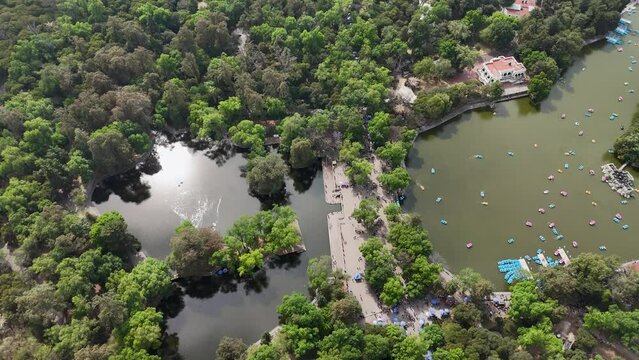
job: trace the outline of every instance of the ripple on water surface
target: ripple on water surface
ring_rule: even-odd
[[[246,159],[239,154],[214,152],[205,148],[200,150],[181,142],[160,144],[155,147],[156,154],[140,168],[109,180],[109,189],[101,189],[93,196],[101,212],[116,210],[123,214],[129,226],[129,231],[139,239],[145,252],[152,257],[164,258],[169,252],[169,241],[177,224],[187,219],[197,226],[213,226],[223,233],[239,216],[254,214],[266,205],[248,194],[246,181],[241,175],[241,168],[246,165]],[[322,176],[320,171],[294,175],[287,179],[288,201],[298,215],[307,252],[273,264],[252,282],[237,283],[233,281],[221,282],[210,279],[183,285],[183,294],[174,298],[163,310],[168,316],[168,334],[176,333],[179,340],[179,352],[187,360],[211,359],[222,336],[242,337],[248,343],[258,340],[263,333],[277,324],[276,308],[283,296],[293,291],[306,292],[306,266],[309,258],[329,254],[326,215],[332,209],[324,201]]]

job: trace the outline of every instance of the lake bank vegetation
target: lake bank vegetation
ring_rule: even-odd
[[[417,334],[407,335],[400,325],[388,324],[383,326],[361,323],[362,312],[358,301],[345,290],[343,273],[332,271],[330,257],[312,259],[308,267],[310,299],[299,292],[285,296],[277,311],[280,317],[280,328],[274,337],[266,332],[260,342],[250,347],[236,345],[242,340],[226,338],[218,349],[218,359],[277,360],[290,356],[296,358],[336,359],[421,360],[428,353],[434,360],[467,359],[502,359],[506,360],[559,359],[576,360],[599,359],[610,349],[600,343],[603,335],[609,335],[609,341],[627,346],[630,352],[636,352],[637,331],[638,327],[636,293],[639,289],[639,272],[617,271],[620,262],[599,255],[584,253],[575,258],[571,266],[545,269],[534,281],[523,281],[513,285],[510,306],[503,317],[494,317],[492,303],[484,298],[491,293],[492,285],[470,269],[462,270],[449,285],[439,284],[433,294],[444,299],[460,289],[469,297],[467,301],[452,303],[451,317],[433,318]],[[572,347],[564,350],[567,332],[573,332]]]
[[[543,7],[520,22],[495,14],[504,3],[494,0],[480,2],[434,1],[425,6],[408,0],[376,1],[245,0],[173,1],[107,1],[93,0],[27,1],[1,0],[0,9],[0,238],[10,251],[4,252],[0,274],[0,359],[159,359],[163,357],[164,323],[156,304],[172,294],[171,269],[187,275],[196,267],[224,266],[244,275],[259,267],[266,253],[274,253],[296,240],[289,223],[270,213],[239,221],[251,224],[245,234],[239,225],[223,237],[185,224],[177,230],[168,262],[151,258],[136,262],[134,255],[140,247],[120,214],[106,213],[96,217],[85,216],[88,182],[128,170],[152,149],[155,131],[188,129],[198,139],[229,140],[249,151],[248,182],[252,193],[269,198],[284,188],[284,159],[266,152],[267,131],[260,121],[276,120],[283,158],[295,169],[311,165],[316,157],[348,158],[352,182],[365,184],[371,165],[364,159],[375,150],[394,170],[383,183],[389,191],[398,192],[409,184],[400,166],[415,132],[409,128],[425,118],[435,117],[473,97],[495,96],[498,89],[469,82],[419,94],[412,119],[394,115],[388,92],[395,76],[412,69],[427,81],[445,80],[471,66],[478,54],[478,40],[491,48],[518,53],[531,70],[531,94],[536,102],[544,97],[558,73],[569,66],[585,38],[604,33],[617,23],[621,1],[545,1]],[[284,303],[298,302],[301,307],[285,306],[280,310],[289,329],[290,349],[298,354],[322,353],[327,360],[348,343],[352,328],[334,334],[324,310],[309,307],[298,295]],[[403,289],[394,277],[384,278],[381,289],[389,303],[406,294],[424,294],[420,277],[433,269],[414,252],[426,246],[420,230],[394,236],[397,262],[407,261],[406,276],[414,284]],[[389,344],[400,353],[415,354],[427,342],[417,337],[403,337],[391,328]],[[610,328],[605,320],[619,316],[615,309],[603,317],[592,315],[592,327],[625,339],[625,330]],[[349,299],[335,309],[338,321],[349,323],[354,317],[341,314],[354,304]],[[184,247],[199,245],[212,257],[191,256]],[[353,329],[356,350],[368,335]],[[367,341],[390,350],[379,333]],[[323,340],[320,350],[308,340]],[[457,347],[449,346],[440,350],[447,355]],[[179,261],[193,262],[192,270]]]
[[[633,115],[629,126],[621,136],[614,142],[614,151],[615,157],[623,163],[627,163],[634,168],[639,168],[639,107]]]

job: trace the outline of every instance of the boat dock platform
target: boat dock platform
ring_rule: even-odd
[[[611,189],[627,199],[634,195],[634,178],[628,171],[624,171],[626,164],[625,164],[618,169],[612,162],[601,166],[602,174],[603,172],[602,181],[608,184]]]
[[[531,272],[531,271],[525,259],[521,258],[520,257],[519,261],[521,268],[529,273]]]
[[[547,260],[544,254],[542,253],[540,253],[536,256],[538,256],[540,260],[543,267],[548,267],[549,265]]]
[[[562,260],[564,265],[569,265],[571,262],[566,252],[563,248],[558,248],[557,251]]]

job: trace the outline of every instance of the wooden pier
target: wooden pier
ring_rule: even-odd
[[[543,253],[539,253],[541,254],[538,254],[538,258],[539,258],[543,267],[547,267],[549,266],[546,258],[544,254]]]
[[[563,248],[558,248],[557,250],[559,254],[559,255],[563,261],[564,266],[565,265],[569,265],[571,262],[566,252]]]
[[[531,272],[531,271],[525,259],[521,258],[520,257],[519,261],[521,268],[529,273]]]

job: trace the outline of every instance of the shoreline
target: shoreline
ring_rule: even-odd
[[[382,305],[377,295],[373,293],[366,282],[355,282],[352,277],[355,272],[364,272],[365,264],[359,251],[359,245],[368,238],[366,230],[354,219],[350,215],[362,199],[353,189],[350,185],[345,188],[340,187],[342,183],[351,184],[344,172],[344,165],[324,159],[322,163],[325,202],[329,204],[340,205],[341,210],[327,214],[327,223],[329,234],[329,246],[333,270],[342,270],[347,276],[347,290],[360,302],[365,323],[373,323],[380,320],[387,324],[391,322],[391,316],[395,319],[399,318],[407,323],[406,329],[409,333],[418,332],[421,326],[417,320],[424,319],[429,322],[428,311],[431,309],[427,301],[412,301],[402,306],[398,314],[392,314],[388,308]],[[484,100],[472,102],[459,107],[432,123],[423,125],[415,129],[418,135],[442,125],[469,111],[492,106],[496,103],[528,96],[528,87],[519,87],[496,100]],[[377,180],[378,175],[383,173],[381,161],[373,154],[372,162],[374,166],[370,176],[372,181],[376,186],[374,192],[382,208],[393,201],[383,189]],[[454,274],[442,265],[443,269],[440,273],[440,278],[445,284],[453,279]],[[388,227],[388,222],[383,213],[379,214],[386,230]],[[417,137],[411,141],[411,148]],[[405,167],[406,159],[400,165]],[[395,273],[400,274],[401,269],[397,269]]]
[[[418,135],[438,127],[462,115],[467,112],[488,107],[492,107],[497,103],[508,101],[529,96],[527,86],[523,89],[520,89],[508,94],[502,95],[499,99],[493,100],[480,100],[467,103],[456,108],[440,118],[431,123],[424,124],[414,129],[416,130]]]

